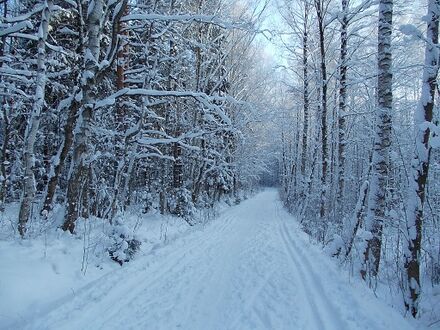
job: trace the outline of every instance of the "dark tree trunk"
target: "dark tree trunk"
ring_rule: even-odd
[[[93,112],[95,100],[96,76],[100,50],[101,19],[103,14],[103,0],[96,0],[92,9],[87,18],[87,47],[86,52],[90,54],[85,58],[85,67],[84,76],[82,80],[82,89],[84,97],[78,131],[76,134],[74,144],[72,171],[68,179],[67,198],[67,208],[63,226],[63,230],[68,230],[73,234],[76,220],[80,217],[88,218],[89,212],[88,206],[90,189],[91,169],[90,159],[92,144],[91,140]]]
[[[320,125],[321,131],[321,145],[322,149],[321,158],[322,167],[321,178],[321,196],[320,215],[323,227],[325,227],[326,205],[328,179],[327,177],[329,156],[328,147],[327,124],[327,109],[328,105],[327,103],[328,83],[326,58],[325,35],[325,14],[326,8],[325,0],[315,0],[314,2],[317,15],[319,39],[320,60],[321,102],[321,110],[320,115],[321,121]]]
[[[304,13],[303,36],[303,121],[302,144],[301,173],[303,180],[306,178],[306,170],[308,150],[308,137],[309,115],[309,98],[308,63],[308,16],[309,6],[305,2]],[[306,183],[303,181],[302,193],[304,193]]]
[[[341,32],[340,40],[341,46],[340,52],[339,85],[339,103],[338,126],[338,175],[337,206],[337,212],[338,222],[342,223],[344,199],[345,173],[345,149],[346,145],[345,136],[345,116],[347,108],[347,53],[348,35],[347,37],[348,19],[347,15],[348,7],[348,0],[342,0],[342,9]]]
[[[74,131],[78,112],[80,105],[78,102],[72,104],[70,109],[66,124],[64,126],[64,138],[60,153],[56,163],[53,166],[53,173],[50,177],[48,181],[47,190],[42,209],[41,214],[46,216],[51,210],[53,206],[53,201],[61,173],[73,144],[74,135],[73,132]]]

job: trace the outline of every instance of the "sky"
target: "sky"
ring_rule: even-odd
[[[284,64],[285,60],[282,55],[283,51],[280,46],[276,44],[277,37],[274,33],[280,30],[282,25],[282,19],[279,13],[277,6],[277,0],[268,0],[269,2],[265,10],[263,15],[263,19],[261,27],[262,32],[256,36],[256,42],[260,44],[264,47],[263,53],[267,59],[268,62],[273,62],[274,66]],[[264,8],[263,7],[266,1],[264,0],[259,0],[260,4],[260,8]]]

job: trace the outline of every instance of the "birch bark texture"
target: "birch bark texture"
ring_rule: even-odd
[[[309,5],[306,0],[304,3],[304,18],[302,36],[303,47],[302,51],[303,77],[303,119],[302,144],[301,167],[301,174],[303,178],[302,186],[302,196],[304,194],[306,183],[303,179],[306,178],[306,170],[308,151],[308,141],[309,119],[309,77],[308,75],[309,65],[308,61],[309,35],[308,27],[309,23]]]
[[[328,173],[329,151],[327,131],[328,131],[327,124],[327,104],[328,82],[327,71],[326,48],[325,34],[326,24],[325,20],[329,2],[325,0],[314,0],[314,4],[316,12],[318,24],[319,43],[320,55],[320,99],[321,105],[320,103],[321,111],[320,113],[321,145],[322,152],[321,157],[322,166],[321,179],[321,194],[320,217],[322,222],[322,241],[324,241],[325,230],[326,226],[325,220],[327,212],[326,211],[328,183]]]
[[[407,308],[411,313],[413,317],[417,317],[421,285],[420,280],[420,267],[423,219],[426,190],[426,186],[429,168],[431,148],[429,143],[431,132],[430,125],[433,125],[433,113],[435,93],[437,89],[437,79],[439,67],[438,37],[439,31],[439,16],[440,0],[429,0],[428,5],[428,15],[427,32],[421,97],[417,108],[414,114],[415,144],[413,158],[411,164],[411,170],[409,183],[407,217],[408,245],[404,256],[407,281],[407,294],[405,304]]]
[[[75,222],[80,216],[84,217],[88,217],[88,212],[90,169],[91,141],[90,140],[94,105],[96,101],[94,93],[94,86],[99,66],[100,45],[102,20],[104,16],[104,7],[103,0],[95,0],[89,4],[86,23],[87,33],[87,45],[84,56],[85,68],[81,79],[82,91],[84,100],[77,126],[78,124],[77,132],[75,136],[73,155],[72,168],[68,182],[67,195],[67,209],[63,226],[63,230],[68,230],[73,234],[75,227]]]
[[[377,93],[377,106],[375,112],[375,132],[372,159],[372,169],[369,187],[367,215],[365,227],[369,235],[364,253],[364,262],[361,271],[362,278],[366,279],[367,275],[373,277],[377,276],[379,268],[381,253],[383,226],[387,216],[387,187],[388,171],[390,164],[390,152],[392,128],[392,106],[393,102],[392,85],[392,56],[391,49],[393,6],[393,0],[380,0],[379,7],[378,38],[378,70]]]
[[[349,0],[341,0],[341,6],[342,14],[340,32],[340,48],[339,81],[338,128],[338,178],[337,201],[337,211],[338,223],[342,224],[344,197],[345,175],[345,155],[346,139],[345,135],[346,125],[345,118],[347,110],[347,75],[348,67],[347,63],[348,41],[348,12]]]
[[[36,191],[34,171],[35,158],[34,147],[37,134],[39,130],[41,115],[45,102],[45,91],[47,78],[46,71],[46,42],[48,34],[48,30],[51,13],[52,1],[45,1],[44,6],[41,12],[41,21],[38,32],[37,61],[37,68],[36,83],[34,99],[30,120],[25,136],[23,159],[24,173],[23,192],[19,214],[18,229],[21,236],[24,237],[26,230],[26,226],[32,211],[32,205]]]

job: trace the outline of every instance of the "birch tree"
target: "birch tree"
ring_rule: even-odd
[[[345,117],[347,110],[347,75],[348,67],[347,63],[348,41],[348,28],[349,20],[348,16],[349,0],[341,0],[340,39],[340,52],[339,75],[339,83],[338,126],[338,177],[337,200],[337,212],[338,222],[342,223],[343,212],[345,177],[345,157],[346,139],[345,134],[346,126]]]
[[[85,49],[84,60],[84,69],[81,79],[81,91],[80,97],[84,99],[81,111],[78,132],[75,137],[72,168],[68,183],[67,198],[67,209],[63,226],[63,230],[68,230],[72,233],[74,232],[75,222],[79,216],[88,217],[89,188],[90,172],[91,141],[90,138],[94,104],[96,100],[94,85],[96,81],[99,66],[100,52],[101,31],[104,17],[104,0],[97,0],[89,4],[86,17],[87,45]]]
[[[321,190],[320,217],[322,222],[321,226],[326,227],[326,202],[329,182],[328,177],[329,156],[328,133],[327,119],[328,97],[328,84],[327,59],[326,57],[327,53],[325,36],[327,21],[326,23],[326,18],[329,4],[329,0],[314,0],[314,4],[317,17],[319,42],[320,62],[320,87],[319,85],[320,93],[320,111],[321,149],[322,150],[321,157]]]
[[[380,0],[379,7],[378,36],[378,53],[377,106],[375,112],[375,131],[373,152],[372,159],[372,170],[370,178],[367,215],[366,220],[366,229],[370,235],[367,239],[367,245],[364,254],[364,262],[361,274],[364,279],[368,275],[373,277],[377,276],[379,268],[381,253],[383,228],[384,222],[387,217],[387,190],[388,170],[390,166],[390,154],[392,122],[392,105],[393,101],[392,84],[392,60],[391,47],[393,4],[393,0]]]
[[[411,164],[409,183],[407,215],[407,224],[408,240],[404,255],[408,290],[405,303],[407,308],[414,318],[418,315],[421,289],[420,271],[423,221],[424,217],[424,209],[426,197],[426,187],[430,162],[430,156],[431,152],[430,139],[433,122],[433,112],[435,95],[437,88],[437,79],[439,67],[438,37],[439,31],[440,0],[428,0],[428,18],[425,54],[425,60],[422,83],[421,97],[417,108],[414,113],[415,145],[413,157]]]
[[[25,137],[23,158],[24,170],[23,195],[19,214],[18,229],[21,236],[23,237],[26,231],[26,224],[30,216],[35,195],[36,187],[35,188],[34,166],[35,160],[34,149],[35,141],[39,128],[41,117],[41,113],[45,103],[45,90],[47,78],[46,75],[46,42],[48,35],[48,30],[51,12],[52,3],[50,0],[44,2],[43,8],[41,12],[41,21],[38,32],[37,61],[37,67],[36,84],[32,110],[29,124],[27,128]]]
[[[302,186],[302,193],[303,195],[307,183],[303,180],[306,178],[306,170],[308,150],[308,138],[310,110],[309,107],[310,106],[309,97],[310,92],[309,89],[309,65],[308,61],[309,53],[309,15],[310,5],[306,0],[304,3],[303,18],[302,44],[303,70],[303,124],[302,137],[301,160],[301,173],[303,181]]]

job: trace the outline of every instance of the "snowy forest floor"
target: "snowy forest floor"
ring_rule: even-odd
[[[294,218],[283,209],[276,190],[266,190],[240,204],[223,210],[218,217],[207,224],[185,229],[176,224],[173,239],[137,256],[134,260],[122,266],[109,262],[99,267],[90,266],[84,277],[77,262],[75,270],[69,268],[73,255],[83,256],[80,243],[76,244],[77,251],[59,249],[59,254],[45,253],[45,270],[36,264],[41,264],[44,244],[0,241],[0,259],[2,263],[0,271],[0,328],[21,329],[270,329],[412,329],[420,326],[406,320],[396,311],[378,299],[359,281],[351,280],[345,271],[337,269],[336,265],[316,247],[300,229]],[[26,244],[38,244],[30,250],[39,252],[29,254],[29,248]],[[18,279],[14,273],[19,271],[22,275]],[[13,248],[13,256],[5,255]]]

